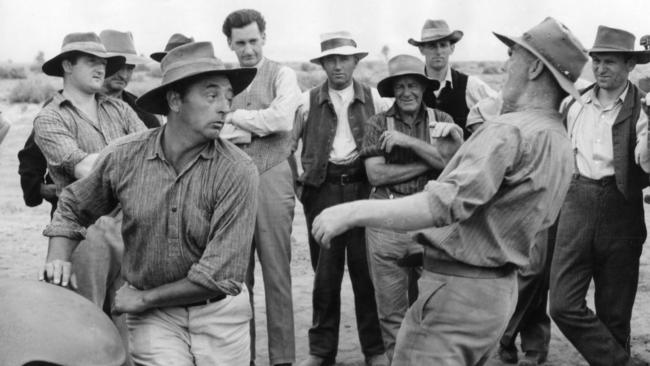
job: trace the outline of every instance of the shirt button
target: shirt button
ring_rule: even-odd
[[[178,211],[177,210],[177,207],[172,207],[171,211],[174,212]]]

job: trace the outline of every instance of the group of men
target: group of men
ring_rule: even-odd
[[[258,254],[264,281],[270,365],[296,363],[290,268],[294,196],[302,202],[308,227],[311,263],[314,271],[313,317],[305,366],[334,365],[337,353],[341,308],[340,288],[347,257],[361,347],[367,365],[484,365],[497,345],[502,360],[527,366],[543,363],[548,353],[550,319],[546,314],[546,298],[549,286],[551,318],[591,365],[626,365],[634,362],[630,356],[630,319],[638,278],[639,256],[646,236],[641,195],[650,167],[647,136],[650,99],[627,79],[635,64],[650,62],[650,52],[634,51],[635,36],[623,30],[600,26],[593,49],[587,51],[565,26],[550,17],[518,37],[495,34],[508,48],[507,81],[499,94],[479,79],[450,68],[449,58],[464,33],[450,29],[444,20],[426,20],[419,39],[408,40],[425,58],[399,54],[388,61],[388,75],[373,88],[352,77],[357,64],[367,54],[347,31],[324,33],[320,41],[321,53],[310,61],[322,67],[328,79],[302,94],[293,70],[263,56],[266,22],[259,12],[247,8],[229,14],[222,29],[240,67],[227,69],[209,44],[175,33],[163,51],[150,55],[162,69],[162,83],[138,98],[124,90],[136,65],[148,62],[137,55],[130,32],[73,33],[66,36],[60,54],[43,64],[44,73],[63,78],[63,89],[47,102],[36,118],[32,135],[19,155],[25,203],[59,202],[44,234],[50,238],[46,264],[40,272],[41,280],[73,288],[112,316],[130,356],[120,362],[139,365],[240,365],[256,363],[253,306],[254,252]],[[592,60],[595,86],[579,92],[575,85],[589,56]],[[596,281],[596,315],[584,303],[590,280]],[[524,357],[519,361],[514,339],[521,332]],[[302,169],[298,177],[293,154],[299,151]]]

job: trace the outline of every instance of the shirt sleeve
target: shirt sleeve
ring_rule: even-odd
[[[432,226],[437,227],[445,226],[467,219],[478,209],[492,199],[497,192],[507,174],[511,172],[516,166],[521,136],[514,126],[495,123],[488,125],[477,131],[475,136],[463,144],[443,171],[438,179],[430,181],[425,188],[428,197],[430,210],[434,219]]]
[[[377,156],[383,156],[384,152],[381,148],[379,142],[381,135],[386,129],[385,115],[381,114],[376,114],[368,119],[365,125],[364,135],[361,150],[359,154],[362,158],[367,158]]]
[[[111,212],[118,204],[118,200],[113,189],[113,183],[119,164],[114,164],[114,153],[109,146],[100,154],[94,168],[89,175],[65,187],[60,196],[58,205],[51,222],[42,233],[47,237],[65,237],[74,240],[81,240],[85,238],[86,228],[95,222],[98,218]]]
[[[125,121],[127,134],[130,134],[147,130],[148,129],[144,123],[133,109],[125,103],[123,103],[124,107]]]
[[[497,98],[499,93],[495,91],[483,81],[479,78],[475,76],[471,75],[468,78],[466,93],[466,101],[467,105],[470,109],[477,103],[481,100],[485,98]]]
[[[295,72],[286,66],[282,66],[279,71],[274,83],[275,94],[276,96],[267,109],[253,110],[237,109],[231,115],[231,122],[238,127],[251,132],[259,136],[265,136],[276,132],[285,131],[289,131],[293,128],[294,114],[299,101],[301,92],[297,82],[297,78]]]
[[[51,113],[39,114],[34,121],[35,142],[41,150],[47,161],[50,166],[63,169],[69,176],[74,176],[74,169],[77,164],[85,158],[88,154],[79,147],[75,138],[69,128],[57,115],[52,112]]]
[[[371,93],[373,100],[375,111],[375,113],[379,113],[386,112],[392,106],[394,102],[394,98],[389,98],[381,97],[376,88],[371,88]]]
[[[200,260],[190,268],[187,278],[193,282],[209,289],[221,291],[228,295],[237,295],[241,290],[241,285],[244,281],[250,259],[250,255],[257,204],[259,177],[256,167],[250,162],[234,173],[227,187],[219,192],[219,196],[224,198],[215,205],[210,224],[210,239]]]
[[[309,113],[310,107],[309,94],[308,90],[301,95],[299,104],[295,114],[294,123],[292,134],[292,153],[295,153],[298,147],[300,141],[302,137],[302,133],[304,129]]]
[[[650,173],[650,155],[648,149],[648,117],[645,112],[641,109],[639,118],[636,125],[636,131],[637,137],[635,149],[635,158],[636,162],[646,173]]]

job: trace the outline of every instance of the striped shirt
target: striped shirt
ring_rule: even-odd
[[[556,219],[569,187],[573,169],[571,144],[558,112],[543,110],[529,110],[501,115],[477,130],[459,149],[436,181],[429,182],[425,190],[428,196],[430,210],[435,218],[431,228],[416,233],[416,240],[426,245],[424,254],[431,258],[450,259],[477,266],[498,267],[511,264],[521,268],[528,264],[530,250],[538,233],[549,227]]]
[[[145,126],[131,107],[122,101],[96,93],[98,121],[93,121],[82,111],[77,108],[59,92],[43,107],[34,120],[35,141],[43,153],[47,161],[50,174],[59,192],[66,186],[75,181],[74,170],[75,166],[91,153],[97,153],[103,149],[113,140],[131,133],[146,130]]]
[[[388,111],[377,114],[369,118],[365,126],[365,132],[360,156],[365,159],[370,157],[383,156],[387,164],[406,164],[418,162],[427,163],[411,150],[400,146],[396,146],[388,153],[381,149],[380,142],[381,135],[388,129],[387,124],[387,117],[392,117],[394,121],[395,130],[411,137],[428,142],[431,140],[430,135],[428,116],[425,108],[421,108],[412,124],[402,120],[395,103]],[[422,191],[429,180],[436,179],[440,171],[432,168],[427,172],[407,181],[387,186],[391,191],[404,195],[408,195]],[[434,113],[438,122],[447,122],[454,123],[453,118],[448,114],[439,110],[434,109]]]
[[[61,236],[80,241],[85,235],[85,228],[120,204],[123,211],[122,235],[125,243],[122,272],[126,280],[138,289],[145,290],[186,278],[204,287],[233,295],[239,293],[248,268],[257,202],[258,173],[254,164],[246,154],[227,141],[219,139],[206,145],[202,151],[177,174],[172,166],[165,158],[161,143],[165,126],[125,137],[114,142],[103,151],[90,175],[66,187],[60,197],[59,206],[50,224],[43,233],[50,237]]]

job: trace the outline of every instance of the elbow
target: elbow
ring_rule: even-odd
[[[376,187],[381,186],[386,184],[386,180],[384,176],[380,173],[372,170],[373,169],[368,169],[366,172],[368,180],[368,181],[372,186]]]

